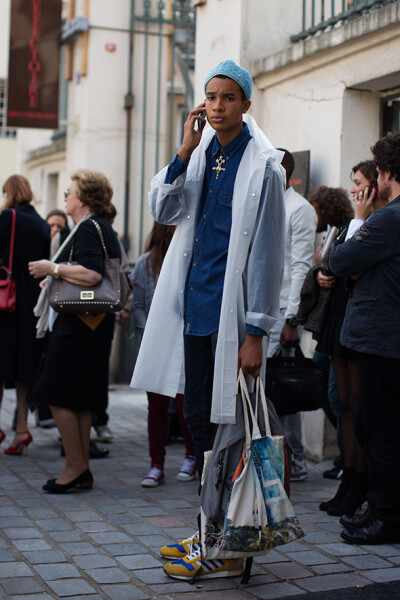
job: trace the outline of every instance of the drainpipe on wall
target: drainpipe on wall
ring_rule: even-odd
[[[132,110],[134,106],[134,98],[132,89],[133,85],[133,67],[134,45],[134,29],[135,7],[135,0],[131,0],[130,13],[129,49],[128,70],[128,88],[124,100],[124,108],[126,112],[126,146],[125,169],[125,192],[124,215],[124,231],[122,241],[124,249],[128,254],[130,247],[129,228],[130,204],[131,161],[132,131]]]

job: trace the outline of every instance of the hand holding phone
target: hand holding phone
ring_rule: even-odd
[[[355,217],[364,220],[366,220],[374,210],[374,199],[377,197],[378,191],[377,185],[374,183],[365,188],[364,191],[360,191],[355,198]]]
[[[192,153],[199,144],[202,137],[202,133],[205,123],[205,100],[196,107],[190,111],[184,125],[184,132],[181,146],[178,151],[178,157],[184,162],[189,161]]]

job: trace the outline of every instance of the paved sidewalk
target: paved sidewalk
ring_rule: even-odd
[[[148,467],[146,428],[146,402],[144,394],[122,387],[110,394],[110,426],[115,435],[108,458],[91,461],[96,486],[92,491],[56,496],[44,494],[41,488],[48,478],[56,476],[62,470],[63,460],[60,456],[56,429],[47,430],[34,427],[34,419],[30,417],[34,439],[27,456],[0,456],[0,597],[13,600],[88,599],[135,600],[146,599],[183,600],[194,594],[206,596],[208,600],[244,600],[285,598],[329,590],[356,589],[364,599],[364,587],[375,582],[391,582],[400,580],[400,545],[353,546],[343,543],[339,536],[341,528],[337,519],[318,510],[318,503],[332,496],[338,484],[321,478],[321,473],[331,462],[310,466],[309,480],[292,484],[292,499],[306,535],[302,540],[277,548],[255,562],[250,585],[240,587],[240,578],[200,581],[194,585],[170,579],[162,572],[163,561],[158,553],[160,545],[191,535],[195,528],[198,506],[196,482],[182,483],[174,479],[183,458],[183,444],[175,443],[169,447],[166,465],[166,483],[155,489],[140,488],[140,482]],[[11,424],[15,395],[10,391],[5,394],[1,425],[7,434],[3,449],[12,439]],[[328,598],[349,598],[344,590]]]

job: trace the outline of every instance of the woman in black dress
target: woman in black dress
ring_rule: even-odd
[[[364,453],[356,439],[354,423],[359,396],[359,376],[355,352],[343,346],[340,341],[340,334],[353,281],[342,278],[337,278],[329,273],[319,272],[317,278],[319,286],[332,289],[326,317],[322,328],[317,350],[328,353],[331,357],[336,379],[341,410],[341,421],[343,441],[344,466],[342,480],[334,497],[330,500],[320,504],[320,510],[326,510],[331,516],[340,516],[346,514],[352,515],[365,501],[368,488],[368,480]],[[350,191],[355,202],[360,195],[368,194],[372,184],[376,183],[378,175],[374,161],[368,160],[359,163],[353,167],[352,172],[353,185]],[[348,225],[340,230],[336,238],[337,243],[343,243],[347,239]],[[375,209],[382,205],[378,196],[376,196]],[[356,220],[358,215],[356,205]]]
[[[72,488],[90,489],[94,483],[89,467],[89,449],[92,412],[106,402],[108,379],[108,364],[114,325],[114,314],[91,315],[55,313],[50,310],[50,339],[43,371],[33,390],[33,402],[49,404],[61,436],[66,456],[65,467],[57,479],[49,480],[43,489],[51,493],[62,493]],[[104,253],[99,233],[93,221],[100,226],[109,258],[120,258],[119,244],[107,218],[113,192],[108,179],[101,173],[82,170],[72,175],[69,190],[65,195],[66,211],[77,224],[72,238],[61,251],[55,263],[45,260],[29,263],[29,269],[34,278],[50,276],[64,279],[71,283],[90,287],[100,282],[104,272]],[[70,261],[77,264],[64,264]]]
[[[16,312],[0,312],[0,403],[4,384],[17,389],[17,426],[13,441],[5,451],[9,455],[20,455],[33,439],[27,428],[27,418],[28,408],[26,399],[33,377],[36,360],[40,357],[40,343],[36,340],[35,319],[33,312],[40,290],[38,283],[29,276],[28,262],[39,260],[49,255],[50,241],[50,230],[48,225],[38,214],[32,205],[33,195],[29,181],[21,175],[13,175],[7,179],[2,189],[5,200],[0,217],[0,264],[8,267],[12,221],[12,208],[16,212],[14,251],[13,256],[12,279],[16,281]],[[0,443],[6,436],[0,428]]]

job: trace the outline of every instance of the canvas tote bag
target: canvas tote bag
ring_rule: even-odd
[[[240,370],[238,384],[239,392],[243,405],[245,432],[245,438],[242,455],[234,475],[231,495],[223,523],[210,522],[202,509],[201,514],[201,539],[203,556],[208,559],[249,557],[266,554],[271,548],[299,539],[304,535],[283,485],[285,469],[284,436],[279,435],[271,436],[266,398],[260,377],[257,381],[256,404],[254,411],[252,405],[244,376]],[[262,436],[256,418],[260,401],[267,435]],[[206,457],[205,470],[209,459],[210,452]]]

